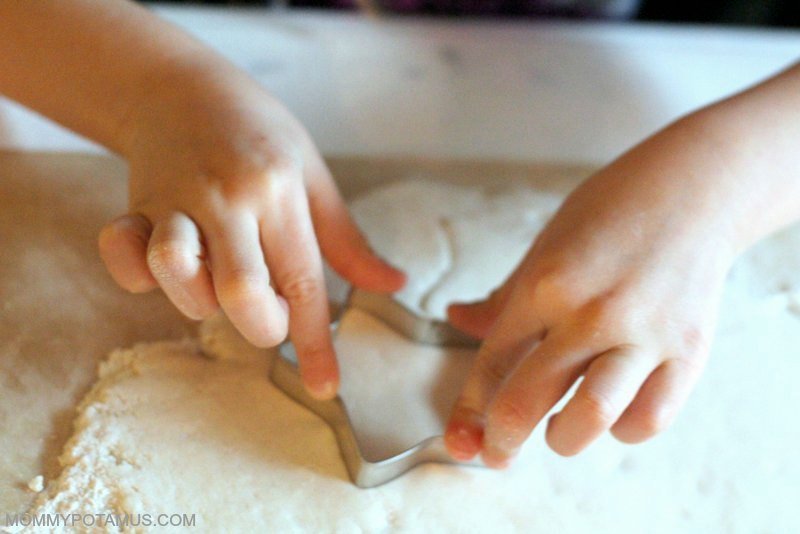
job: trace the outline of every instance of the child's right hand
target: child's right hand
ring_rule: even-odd
[[[108,224],[100,234],[100,253],[115,282],[131,292],[145,292],[159,286],[180,311],[192,319],[203,319],[221,306],[237,329],[253,344],[264,347],[279,344],[289,333],[296,346],[303,380],[310,392],[321,399],[334,396],[338,383],[338,372],[330,335],[328,307],[320,250],[334,270],[354,285],[373,291],[392,292],[404,285],[404,275],[374,255],[350,217],[330,173],[305,130],[284,107],[233,66],[217,63],[211,68],[173,66],[152,79],[147,98],[136,107],[124,123],[123,152],[130,166],[129,213]]]
[[[452,456],[463,461],[479,454],[488,467],[503,467],[510,462],[531,433],[581,376],[582,380],[562,410],[547,420],[546,439],[551,448],[561,455],[576,455],[608,429],[622,442],[640,443],[668,426],[683,405],[707,361],[726,274],[741,245],[735,226],[736,207],[759,190],[757,185],[736,189],[714,145],[704,138],[704,127],[696,117],[676,124],[637,147],[577,187],[539,236],[518,268],[487,301],[450,307],[449,312],[454,325],[484,340],[455,407],[444,439]]]
[[[514,274],[488,300],[449,308],[449,317],[457,327],[485,340],[453,410],[444,440],[454,458],[465,461],[480,453],[487,466],[500,467],[507,465],[536,426],[582,375],[582,381],[561,411],[548,419],[545,437],[553,450],[566,456],[578,453],[607,429],[627,443],[644,441],[669,424],[685,401],[707,360],[726,273],[737,255],[758,240],[800,217],[800,180],[796,144],[800,134],[800,67],[795,66],[759,85],[681,119],[634,148],[582,184],[569,197],[538,238]]]

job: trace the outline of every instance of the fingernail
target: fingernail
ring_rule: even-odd
[[[337,391],[337,386],[336,382],[332,381],[328,381],[318,386],[312,387],[307,387],[308,390],[312,397],[318,400],[330,400],[336,397]]]
[[[459,461],[468,461],[475,457],[480,451],[483,438],[483,430],[481,426],[464,420],[455,420],[450,423],[447,428],[445,434],[445,444],[450,455],[455,459]]]

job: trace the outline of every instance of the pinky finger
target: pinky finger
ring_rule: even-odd
[[[703,367],[702,363],[696,363],[681,359],[669,359],[659,366],[647,379],[631,404],[611,429],[612,434],[621,441],[627,443],[638,443],[649,439],[669,426],[685,402],[698,379]]]
[[[110,274],[117,284],[126,290],[135,293],[141,293],[149,291],[157,287],[157,282],[150,272],[147,262],[147,249],[152,229],[150,221],[142,215],[134,214],[128,214],[120,217],[107,224],[101,231],[98,242],[100,255]]]

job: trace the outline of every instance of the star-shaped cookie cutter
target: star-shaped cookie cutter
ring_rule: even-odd
[[[338,396],[332,400],[322,401],[313,398],[305,390],[300,379],[295,351],[291,343],[287,342],[280,346],[270,372],[270,380],[289,397],[321,417],[334,431],[342,456],[351,479],[356,486],[363,488],[379,486],[396,478],[419,464],[431,462],[467,465],[482,465],[476,461],[460,463],[451,458],[446,451],[442,435],[431,436],[398,454],[376,461],[367,460],[361,450],[351,422],[345,400]],[[477,348],[479,342],[442,321],[427,319],[415,314],[390,296],[352,289],[344,304],[331,307],[332,327],[335,336],[340,319],[348,309],[359,309],[382,321],[391,328],[418,343],[446,347]]]

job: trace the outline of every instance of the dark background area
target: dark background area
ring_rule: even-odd
[[[637,19],[653,21],[711,23],[788,27],[800,27],[800,2],[796,0],[708,0],[704,1],[680,0],[643,0]]]
[[[739,25],[745,26],[800,27],[800,0],[641,0],[635,20],[662,22],[680,22]],[[267,6],[277,0],[173,0],[172,3],[250,6]],[[335,0],[278,0],[283,4],[302,6],[330,7],[340,3]],[[443,16],[452,16],[456,14],[439,10],[426,13]],[[375,0],[379,6],[380,0]]]

